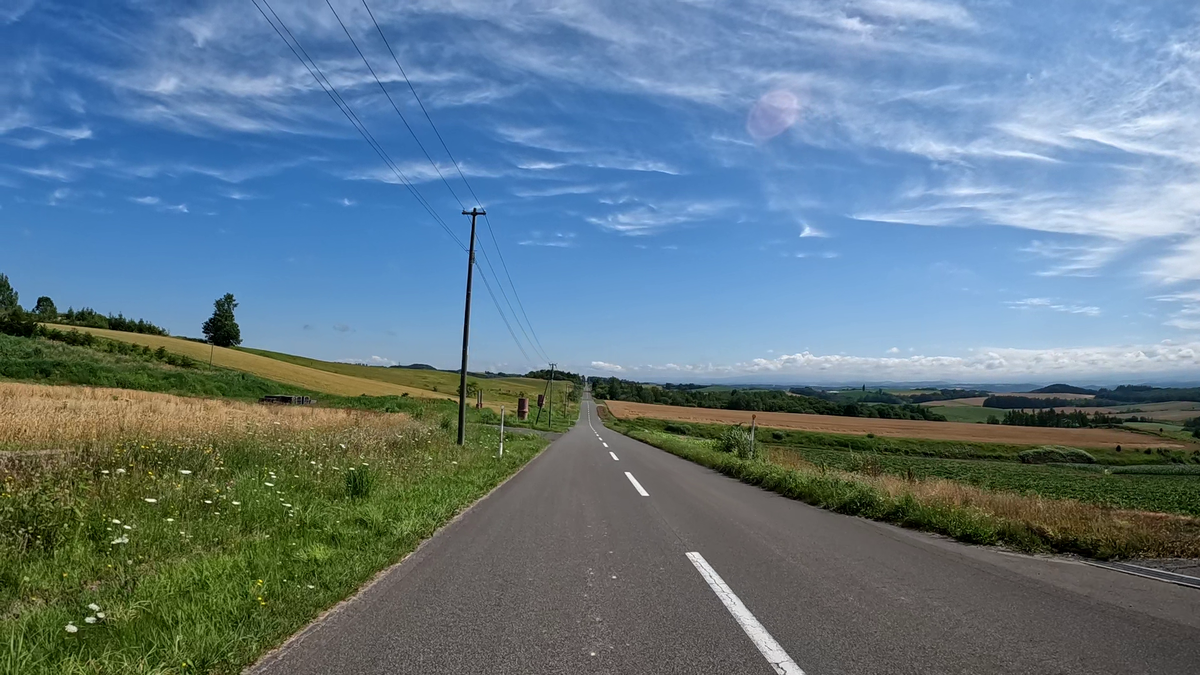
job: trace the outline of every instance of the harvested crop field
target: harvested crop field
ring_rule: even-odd
[[[401,415],[388,415],[343,409],[252,404],[224,400],[187,397],[122,389],[43,385],[0,382],[0,409],[6,412],[0,419],[0,450],[27,450],[72,448],[135,438],[153,438],[161,440],[188,439],[192,440],[260,432],[328,431],[396,424],[405,418]]]
[[[1180,448],[1189,446],[1127,431],[1108,429],[1071,429],[985,425],[965,423],[846,417],[788,413],[772,413],[684,407],[614,401],[607,401],[608,410],[618,418],[642,417],[704,423],[749,424],[752,414],[756,414],[759,426],[820,432],[862,435],[869,433],[884,437],[946,440],[1023,445],[1062,445],[1085,448],[1111,447],[1119,444],[1127,448]]]

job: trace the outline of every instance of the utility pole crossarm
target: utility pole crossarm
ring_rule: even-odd
[[[463,210],[461,214],[471,216],[471,227],[468,268],[466,286],[462,355],[460,379],[459,414],[457,436],[457,444],[461,446],[465,440],[466,393],[467,383],[469,335],[471,304],[472,280],[475,257],[476,217],[486,215],[486,211],[473,207],[471,211]]]

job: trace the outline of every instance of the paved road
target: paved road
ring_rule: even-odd
[[[1068,561],[1032,558],[966,546],[868,521],[830,513],[747,486],[601,427],[590,401],[583,402],[580,423],[512,479],[357,598],[266,659],[255,670],[260,674],[509,673],[761,673],[1189,673],[1200,673],[1200,592]]]

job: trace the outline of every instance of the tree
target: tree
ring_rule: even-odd
[[[0,273],[0,314],[4,314],[19,309],[19,295],[11,285],[7,275]]]
[[[58,317],[58,313],[55,305],[52,299],[47,296],[42,296],[37,299],[33,312],[41,321],[55,321]]]
[[[240,329],[235,319],[234,312],[238,304],[232,294],[228,293],[214,302],[215,312],[203,325],[202,330],[208,342],[217,346],[228,347],[239,345],[242,341],[240,334]]]

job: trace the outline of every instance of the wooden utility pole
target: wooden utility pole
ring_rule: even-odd
[[[471,307],[471,300],[473,269],[475,259],[476,218],[487,213],[483,210],[474,208],[470,211],[463,210],[462,214],[471,216],[471,228],[469,250],[469,260],[466,284],[461,370],[460,375],[460,393],[457,442],[460,446],[464,445],[465,435],[466,395],[468,360],[469,330]]]

